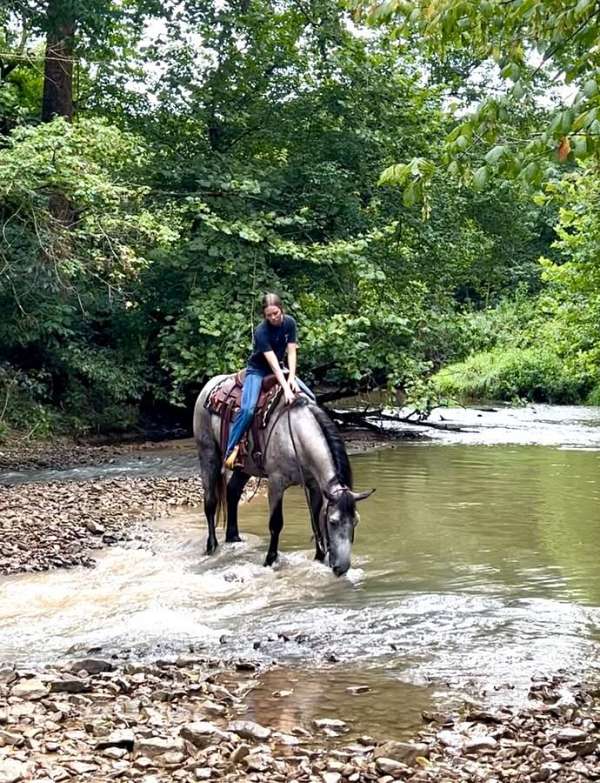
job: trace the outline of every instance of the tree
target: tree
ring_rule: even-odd
[[[430,56],[451,61],[453,57],[468,58],[473,68],[485,62],[496,66],[503,88],[498,95],[488,94],[476,107],[470,106],[467,118],[459,119],[447,136],[442,164],[453,173],[472,177],[476,186],[482,189],[493,176],[509,177],[537,185],[555,174],[560,166],[598,154],[600,150],[600,51],[597,46],[600,29],[600,8],[595,0],[490,0],[481,3],[468,0],[388,0],[371,4],[358,0],[352,4],[357,13],[373,24],[388,23],[400,40],[418,46],[426,62]],[[431,178],[433,170],[429,161],[413,160],[385,171],[381,179],[402,184],[406,190],[417,183],[420,189]],[[545,125],[538,128],[525,126],[515,133],[514,117],[527,115],[538,106],[539,90],[551,104]],[[550,90],[556,86],[569,86],[569,90]]]

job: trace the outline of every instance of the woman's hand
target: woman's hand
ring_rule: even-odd
[[[295,401],[296,397],[294,393],[288,384],[283,387],[284,391],[285,400],[286,404],[290,405]]]
[[[290,378],[288,381],[291,390],[295,393],[299,393],[300,392],[300,388],[295,378]]]

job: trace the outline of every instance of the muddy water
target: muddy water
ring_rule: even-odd
[[[106,549],[95,571],[79,570],[13,578],[0,582],[0,634],[3,658],[28,662],[48,661],[91,648],[145,657],[203,649],[209,653],[276,663],[248,698],[249,716],[279,724],[283,730],[316,716],[352,717],[356,730],[399,737],[418,724],[420,712],[469,694],[488,703],[522,701],[532,674],[563,669],[585,673],[600,660],[600,430],[590,413],[578,411],[565,431],[563,420],[538,425],[545,445],[519,445],[535,439],[534,425],[518,427],[518,444],[511,442],[505,426],[497,429],[501,445],[470,445],[460,434],[450,443],[406,444],[353,457],[356,488],[376,487],[378,492],[362,505],[351,572],[339,580],[313,559],[303,493],[292,489],[286,496],[282,556],[274,570],[261,566],[266,547],[266,501],[259,495],[240,512],[244,543],[224,547],[211,559],[204,557],[205,530],[199,509],[156,524],[151,550]],[[365,685],[365,692],[353,693],[352,687]],[[290,691],[283,700],[277,692]]]

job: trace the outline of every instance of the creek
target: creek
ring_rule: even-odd
[[[303,492],[295,488],[286,493],[280,562],[270,570],[261,565],[268,543],[266,498],[260,493],[239,512],[243,543],[220,547],[214,558],[204,556],[205,526],[200,508],[154,522],[150,549],[108,548],[100,554],[97,567],[4,578],[0,583],[0,631],[3,659],[34,665],[93,649],[118,656],[163,657],[201,650],[210,655],[254,660],[270,666],[248,698],[250,715],[266,724],[276,719],[282,729],[325,714],[353,720],[358,731],[403,736],[419,725],[422,709],[450,708],[468,696],[486,704],[519,704],[524,700],[532,675],[564,669],[577,676],[598,666],[600,646],[600,409],[542,407],[497,411],[443,411],[443,418],[463,423],[469,433],[433,432],[433,441],[401,443],[352,456],[356,490],[377,489],[361,506],[351,571],[339,579],[314,559]],[[107,465],[56,473],[11,474],[5,481],[80,480],[135,473],[187,474],[196,468],[191,447],[141,456]],[[273,692],[293,690],[284,707]]]

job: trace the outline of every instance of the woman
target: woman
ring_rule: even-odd
[[[247,365],[240,410],[233,422],[231,427],[226,451],[225,466],[230,469],[234,468],[238,453],[239,442],[250,425],[253,418],[263,379],[267,375],[273,372],[282,387],[286,404],[291,404],[295,398],[295,394],[301,391],[315,401],[314,395],[296,376],[297,352],[296,321],[290,316],[285,314],[280,296],[269,292],[263,297],[262,308],[264,320],[255,330],[253,342],[253,350]],[[287,380],[282,369],[282,364],[287,351],[289,371]]]

